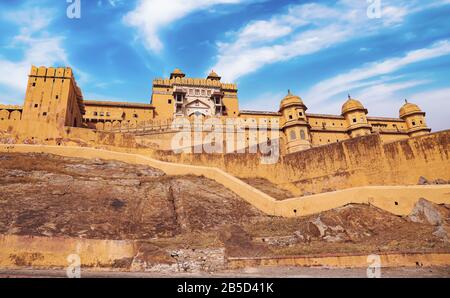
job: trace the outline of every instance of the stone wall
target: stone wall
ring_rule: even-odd
[[[366,255],[342,255],[340,256],[302,256],[254,258],[229,258],[227,261],[228,268],[233,269],[264,266],[298,266],[302,267],[321,266],[336,268],[367,268],[375,261],[376,256],[371,257]],[[393,253],[391,254],[382,254],[378,255],[380,263],[380,267],[384,268],[393,267],[415,267],[448,266],[450,263],[450,254],[446,253],[432,253],[428,254],[414,253]]]
[[[122,133],[99,131],[87,128],[71,127],[66,127],[59,129],[52,124],[35,121],[30,121],[26,120],[18,121],[14,125],[10,123],[12,120],[0,122],[0,142],[13,144],[42,144],[51,145],[91,147],[107,147],[111,146],[115,147],[130,148],[142,147],[136,140],[135,136],[130,134]]]
[[[0,268],[31,267],[29,266],[47,268],[56,267],[60,267],[64,268],[74,264],[74,260],[67,258],[71,255],[78,255],[80,259],[80,265],[83,267],[114,267],[115,262],[124,258],[133,258],[137,250],[136,243],[131,241],[115,240],[98,240],[74,238],[42,237],[27,236],[7,235],[0,235]]]
[[[234,192],[244,200],[260,210],[270,215],[289,217],[303,216],[317,213],[353,203],[364,204],[370,204],[397,215],[407,215],[411,213],[415,204],[421,197],[438,204],[450,204],[450,185],[395,186],[370,186],[358,187],[295,198],[277,201],[269,195],[249,185],[220,169],[213,167],[186,165],[160,161],[143,155],[84,147],[51,146],[45,145],[0,145],[0,152],[38,152],[54,154],[70,157],[89,158],[99,158],[109,160],[116,160],[133,164],[147,165],[161,170],[170,175],[190,175],[203,176],[219,183]]]
[[[416,185],[420,177],[424,176],[430,180],[442,179],[446,181],[450,180],[450,160],[449,156],[450,142],[450,130],[383,144],[379,134],[374,134],[314,148],[280,157],[279,163],[272,165],[265,165],[260,162],[260,156],[255,154],[175,154],[169,151],[156,151],[155,157],[162,160],[197,165],[205,165],[218,167],[240,178],[265,178],[281,187],[291,191],[296,195],[329,191],[369,185]]]

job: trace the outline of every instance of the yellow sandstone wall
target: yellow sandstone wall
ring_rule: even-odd
[[[0,235],[0,268],[35,267],[42,267],[46,268],[55,267],[67,267],[73,263],[73,260],[67,259],[71,254],[75,254],[79,255],[82,267],[114,267],[115,262],[125,258],[132,258],[136,255],[137,251],[136,243],[132,241],[114,240],[100,240],[73,238],[51,237],[43,237],[8,235]]]
[[[303,267],[320,266],[342,268],[368,268],[374,260],[365,255],[343,255],[339,256],[303,256],[281,257],[243,258],[227,258],[228,268],[233,269],[263,266],[299,266]],[[389,267],[416,267],[418,263],[422,267],[436,266],[448,266],[450,263],[450,253],[430,253],[426,254],[416,253],[395,253],[393,254],[380,254],[380,267],[384,268]]]
[[[15,143],[34,144],[60,145],[73,146],[83,146],[100,147],[111,146],[133,148],[137,147],[136,139],[133,135],[122,133],[118,133],[99,131],[85,128],[73,127],[66,127],[59,129],[52,124],[39,121],[16,121],[13,126],[4,121],[0,121],[0,131],[7,132],[11,139],[14,139]]]
[[[92,158],[100,158],[108,160],[117,160],[134,164],[143,164],[160,169],[169,175],[190,175],[203,176],[214,180],[223,185],[254,206],[267,214],[277,216],[292,217],[309,215],[353,203],[371,204],[397,215],[406,215],[411,212],[415,203],[422,197],[437,204],[450,203],[450,185],[402,186],[366,186],[284,200],[279,201],[247,184],[235,177],[217,168],[212,167],[175,164],[153,159],[143,155],[97,149],[86,147],[49,146],[45,145],[1,145],[0,151],[7,152],[39,152],[55,154],[69,157]],[[133,150],[122,148],[122,150]]]
[[[86,126],[93,129],[106,130],[137,127],[141,123],[145,123],[154,119],[154,110],[153,106],[146,104],[112,102],[90,101],[84,101],[86,113],[83,116]]]
[[[252,154],[174,154],[169,151],[157,151],[155,157],[163,160],[198,165],[206,165],[218,167],[240,178],[252,178],[256,177],[265,178],[281,187],[291,190],[295,195],[300,195],[306,192],[319,193],[324,191],[344,189],[352,187],[371,185],[413,185],[417,184],[419,177],[423,176],[430,180],[439,179],[450,180],[450,160],[449,156],[450,142],[450,130],[384,144],[378,134],[374,134],[314,148],[280,157],[279,163],[272,165],[265,165],[260,162],[260,156]]]
[[[81,277],[83,277],[83,269],[96,270],[119,268],[123,270],[131,270],[120,265],[125,260],[132,260],[137,254],[140,246],[139,241],[115,240],[102,240],[56,237],[44,237],[9,235],[0,235],[0,268],[4,269],[31,268],[67,268],[76,265],[72,259],[67,258],[74,253],[80,257]],[[227,265],[228,269],[263,266],[321,266],[343,268],[354,268],[361,267],[366,268],[374,261],[366,255],[318,255],[312,256],[267,257],[255,258],[227,258]],[[443,252],[439,253],[404,253],[380,254],[380,267],[415,267],[419,264],[424,267],[435,266],[450,266],[450,254]]]

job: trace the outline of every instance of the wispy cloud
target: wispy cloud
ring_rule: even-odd
[[[399,117],[399,109],[404,103],[404,99],[411,99],[409,89],[429,84],[431,80],[405,80],[407,81],[391,82],[384,82],[374,83],[367,88],[363,88],[353,93],[352,92],[352,97],[360,100],[369,111],[369,115],[392,117]],[[337,114],[340,113],[342,105],[346,100],[346,96],[344,94],[335,100],[311,105],[309,101],[306,101],[307,105],[313,110],[319,110],[323,113]]]
[[[57,63],[68,64],[67,54],[62,45],[65,37],[59,36],[50,36],[46,30],[53,20],[54,11],[52,9],[38,8],[27,3],[20,10],[3,12],[2,15],[3,19],[10,22],[11,26],[17,26],[20,33],[13,37],[9,47],[23,52],[22,60],[11,60],[4,58],[0,59],[0,69],[5,70],[0,73],[0,85],[3,90],[3,96],[6,96],[5,100],[9,102],[14,102],[21,103],[23,95],[26,89],[27,75],[30,69],[31,65],[42,65],[49,66]]]
[[[0,69],[7,70],[0,73],[0,84],[4,84],[11,88],[23,91],[26,89],[27,75],[30,69],[31,65],[39,65],[50,66],[59,63],[67,64],[67,55],[62,46],[62,38],[58,37],[50,37],[48,38],[28,38],[25,40],[21,40],[21,43],[28,48],[25,52],[22,60],[18,61],[13,61],[5,59],[0,59]]]
[[[194,12],[207,9],[219,4],[237,4],[246,0],[159,0],[139,0],[136,8],[132,11],[125,15],[124,20],[125,24],[134,27],[138,30],[140,38],[142,38],[147,48],[154,52],[160,52],[163,48],[163,44],[160,38],[159,33],[162,28]]]
[[[450,88],[443,88],[432,90],[424,91],[417,93],[410,94],[409,98],[413,102],[419,105],[427,114],[427,124],[435,131],[449,129],[450,125],[450,121],[448,115],[448,111],[450,111]]]
[[[282,98],[286,95],[286,93],[280,92],[267,92],[262,94],[261,94],[256,97],[249,100],[243,101],[240,105],[240,110],[246,110],[267,111],[278,111],[278,107]]]
[[[397,57],[371,63],[332,78],[320,82],[311,87],[309,91],[305,95],[309,102],[313,104],[317,104],[331,99],[336,95],[347,92],[352,92],[357,89],[370,86],[377,86],[386,81],[390,81],[391,77],[387,76],[411,64],[416,63],[450,54],[450,40],[444,40],[434,44],[429,47],[416,50],[407,53],[401,57]],[[380,76],[386,76],[384,78]]]
[[[419,5],[417,1],[394,0],[382,3],[382,19],[369,19],[367,15],[368,4],[364,1],[356,0],[341,0],[333,4],[322,4],[310,3],[290,6],[286,13],[274,15],[267,20],[254,20],[236,32],[228,34],[234,37],[230,41],[217,43],[218,50],[217,61],[213,68],[222,74],[225,79],[233,81],[243,76],[256,71],[267,65],[288,60],[297,57],[312,54],[322,50],[359,37],[377,32],[381,28],[391,27],[402,23],[405,17],[409,14],[428,8],[432,4]],[[447,4],[447,0],[432,2],[433,6]]]
[[[105,0],[105,4],[109,4],[111,7],[115,8],[121,6],[123,3],[124,5],[124,0]],[[102,7],[104,3],[102,0],[98,0],[97,2],[97,6]]]
[[[342,74],[319,82],[308,89],[306,93],[302,96],[306,104],[311,110],[315,110],[327,113],[338,113],[346,97],[347,92],[351,93],[353,97],[360,99],[369,109],[369,114],[374,115],[398,117],[398,110],[392,107],[401,106],[403,99],[408,98],[419,98],[413,94],[409,90],[432,83],[432,79],[411,79],[403,75],[397,75],[396,72],[410,65],[450,54],[450,40],[443,40],[434,44],[429,47],[415,50],[406,53],[402,56],[387,59],[370,63]],[[262,103],[264,106],[263,110],[277,110],[279,103],[282,98],[283,94],[265,94],[268,96],[258,97],[257,99],[247,101],[245,105],[246,109],[254,109],[259,110]],[[439,104],[443,101],[445,97],[443,93],[439,93]],[[448,93],[447,100],[449,101]]]

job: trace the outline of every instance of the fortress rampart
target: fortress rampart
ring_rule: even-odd
[[[398,215],[406,215],[410,213],[418,200],[423,197],[430,201],[440,204],[450,202],[450,185],[400,186],[365,186],[289,199],[279,201],[220,169],[213,167],[186,165],[161,161],[143,155],[97,149],[86,147],[49,146],[45,145],[0,145],[0,152],[38,152],[54,154],[70,157],[91,158],[100,158],[108,160],[116,160],[129,163],[147,165],[160,169],[169,175],[189,175],[204,176],[221,184],[234,192],[249,203],[267,214],[277,216],[292,217],[308,215],[332,209],[352,203],[370,204]]]
[[[303,99],[289,92],[280,102],[279,108],[275,111],[249,111],[239,110],[238,89],[235,84],[223,83],[219,75],[212,71],[206,78],[189,78],[179,69],[174,70],[169,78],[153,80],[151,103],[138,103],[85,100],[81,90],[78,86],[71,67],[38,67],[32,66],[28,78],[26,93],[23,106],[0,105],[0,130],[14,133],[15,137],[30,143],[49,143],[58,144],[56,138],[65,138],[67,127],[82,128],[90,130],[94,133],[98,131],[139,136],[134,143],[169,150],[171,132],[160,133],[163,126],[169,127],[173,119],[182,118],[189,120],[215,118],[223,122],[231,118],[244,121],[245,125],[254,124],[255,128],[243,130],[245,143],[241,147],[252,147],[251,143],[255,137],[251,132],[264,130],[268,127],[273,127],[277,132],[282,155],[340,142],[377,133],[384,143],[427,134],[431,131],[426,122],[426,114],[417,105],[407,102],[399,109],[399,118],[375,117],[368,115],[368,111],[361,102],[349,96],[342,106],[341,113],[337,115],[329,115],[309,113]],[[89,142],[95,141],[87,131]],[[97,145],[105,145],[101,140]],[[260,143],[267,140],[263,138]]]
[[[374,134],[324,146],[314,148],[282,156],[277,164],[271,165],[261,164],[259,156],[255,154],[174,154],[169,151],[156,151],[155,157],[162,160],[197,165],[205,165],[217,167],[240,178],[264,178],[298,195],[328,191],[368,185],[416,185],[421,175],[431,180],[438,179],[450,180],[450,130],[439,132],[389,143],[383,143],[379,135]]]

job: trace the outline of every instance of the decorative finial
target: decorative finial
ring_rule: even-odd
[[[348,99],[351,99],[351,97],[349,93],[348,95]]]
[[[408,100],[406,98],[405,100],[405,104],[408,104]]]

